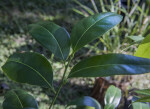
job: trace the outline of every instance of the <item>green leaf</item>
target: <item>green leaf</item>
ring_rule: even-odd
[[[142,41],[144,38],[145,37],[139,36],[126,36],[136,42]]]
[[[135,56],[146,58],[150,58],[150,54],[149,56],[150,52],[150,48],[149,50],[150,44],[150,34],[146,36],[146,37],[139,46],[135,54]]]
[[[143,89],[141,90],[136,90],[135,92],[139,94],[146,95],[150,96],[150,89]]]
[[[149,73],[150,71],[150,59],[147,59],[133,56],[129,55],[119,54],[106,54],[104,55],[94,56],[83,60],[74,66],[70,73],[68,77],[70,78],[75,77],[100,77],[116,75],[131,75],[138,74]]]
[[[52,85],[53,79],[53,73],[52,68],[48,60],[43,56],[37,53],[27,52],[23,53],[16,53],[9,57],[7,61],[2,67],[2,69],[7,76],[11,79],[17,82],[23,83],[27,83],[33,85],[38,85],[44,87],[49,87],[53,89]]]
[[[148,36],[148,34],[150,34],[150,22],[148,22],[148,24],[149,26],[144,30],[143,36]],[[149,0],[150,1],[150,0]],[[149,3],[150,3],[150,2]],[[149,5],[150,5],[150,4]]]
[[[28,107],[26,108],[22,108],[25,109],[36,109],[34,108]]]
[[[133,108],[134,109],[149,109],[149,107],[150,109],[149,104],[137,102],[136,102],[132,104]]]
[[[70,37],[67,31],[63,28],[51,22],[45,21],[44,22],[40,22],[35,24],[31,24],[29,29],[29,32],[33,38],[46,48],[53,53],[54,53],[54,55],[61,59],[65,60],[68,57],[70,49]]]
[[[149,102],[150,104],[150,96],[146,96],[148,97],[144,97],[140,98],[134,102]]]
[[[87,96],[83,96],[85,97],[81,97],[72,101],[68,104],[68,106],[72,105],[81,106],[87,106],[94,107],[96,109],[101,109],[101,107],[97,100],[94,99],[94,98]],[[80,109],[80,108],[79,107],[79,109]],[[86,109],[86,108],[85,107],[85,109]],[[87,107],[87,109],[88,109],[88,108]],[[90,107],[90,109],[91,109],[91,108]]]
[[[105,109],[114,109],[119,105],[121,98],[121,90],[118,88],[114,86],[111,86],[107,89],[104,100],[106,107],[105,105]]]
[[[79,106],[75,109],[96,109],[94,107],[86,106]]]
[[[82,4],[77,0],[72,0],[81,7],[91,15],[94,15],[94,11],[87,6]]]
[[[24,91],[22,90],[12,90],[6,93],[8,94],[5,95],[5,99],[3,103],[3,109],[38,109],[38,105],[35,99],[30,95]]]
[[[98,14],[88,17],[85,18],[78,22],[73,29],[71,35],[71,42],[74,53],[75,52],[79,49],[83,47],[85,45],[92,41],[100,36],[101,36],[116,25],[120,23],[122,19],[122,16],[119,15],[114,13],[108,12],[109,13],[104,13]]]
[[[104,109],[115,109],[115,106],[112,104],[109,104],[105,105]]]

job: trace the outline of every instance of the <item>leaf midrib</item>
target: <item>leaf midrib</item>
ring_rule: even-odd
[[[55,40],[57,44],[61,54],[64,61],[64,58],[63,53],[59,44],[57,40],[53,34],[46,28],[43,26],[39,24],[36,25],[38,25],[45,29],[47,31],[48,31],[49,34],[52,35],[53,39]]]
[[[21,101],[15,91],[13,91],[13,92],[17,98],[20,104],[22,109],[24,108],[24,107]]]
[[[18,61],[10,60],[7,62],[13,62],[21,64],[27,67],[35,72],[47,83],[50,88],[52,88],[52,87],[49,83],[38,71],[26,64]]]
[[[76,47],[81,39],[88,30],[96,24],[96,23],[109,16],[114,15],[114,13],[110,14],[112,15],[108,15],[100,19],[93,24],[88,28],[87,29],[87,30],[83,32],[83,33],[77,42],[74,48],[75,51]]]
[[[88,67],[82,68],[71,73],[70,75],[71,75],[82,70],[88,69],[94,67],[100,67],[105,66],[109,66],[113,65],[111,66],[116,65],[132,65],[141,66],[141,65],[131,64],[108,64],[104,65],[97,65]],[[146,65],[142,65],[143,66],[148,66]]]

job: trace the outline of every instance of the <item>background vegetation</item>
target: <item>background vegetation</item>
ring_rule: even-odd
[[[59,25],[64,27],[70,32],[74,24],[81,18],[98,13],[103,12],[116,12],[123,15],[124,18],[120,25],[119,25],[101,38],[91,43],[78,52],[75,57],[73,63],[80,61],[84,57],[86,57],[97,54],[114,53],[134,54],[135,50],[142,39],[149,33],[150,29],[149,25],[150,23],[150,5],[148,5],[148,2],[144,2],[132,3],[128,2],[121,6],[119,0],[111,0],[108,3],[107,0],[45,0],[1,0],[0,3],[0,66],[2,66],[10,54],[21,51],[35,51],[44,54],[49,60],[53,59],[53,55],[43,48],[30,37],[28,31],[27,25],[34,23],[38,21],[49,20],[54,22]],[[82,95],[91,95],[91,93],[95,80],[94,78],[90,78],[86,79],[81,78],[72,80],[63,88],[54,108],[59,109],[63,109],[65,104],[72,99],[76,98]],[[49,102],[52,102],[48,99],[54,95],[49,93],[47,89],[31,87],[27,85],[23,85],[15,84],[9,81],[5,76],[0,69],[0,95],[1,102],[3,99],[3,95],[8,89],[17,88],[19,87],[24,89],[35,95],[35,97],[40,104],[39,105],[42,109],[46,109]],[[150,88],[149,83],[150,74],[145,75],[131,76],[121,76],[107,77],[106,80],[109,80],[110,83],[121,84],[122,86],[121,88],[127,93],[131,90],[135,88]],[[55,64],[52,63],[54,69],[56,73],[55,75],[55,79],[60,80],[61,73],[65,69],[61,69],[62,65],[58,60],[54,58]],[[55,88],[60,83],[54,82]],[[131,95],[126,94],[126,98]]]

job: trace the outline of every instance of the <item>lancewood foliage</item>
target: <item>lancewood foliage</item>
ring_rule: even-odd
[[[38,53],[32,52],[16,53],[10,56],[6,62],[2,67],[5,74],[12,80],[21,83],[27,83],[31,85],[37,85],[43,87],[47,87],[51,89],[55,95],[51,104],[50,105],[49,109],[52,109],[55,102],[59,94],[62,87],[66,84],[67,80],[76,77],[99,77],[115,75],[129,75],[149,73],[150,71],[150,59],[146,59],[148,54],[147,48],[142,47],[148,47],[149,40],[143,41],[138,50],[135,56],[128,55],[122,54],[106,54],[97,56],[93,56],[86,59],[82,60],[78,63],[68,72],[68,67],[76,52],[90,42],[99,37],[100,37],[115,26],[121,22],[123,16],[110,12],[106,13],[102,13],[91,16],[83,19],[76,24],[73,29],[71,33],[71,38],[67,31],[63,28],[53,23],[54,22],[45,21],[29,25],[29,32],[33,38],[43,46],[53,53],[55,57],[56,57],[63,61],[65,68],[61,83],[57,91],[56,92],[53,86],[53,70],[49,61],[42,55]],[[5,99],[3,106],[4,109],[38,109],[37,103],[32,96],[21,90],[12,90],[6,94]],[[111,86],[106,93],[105,100],[105,109],[113,109],[117,107],[120,101],[121,97],[121,91],[117,87]],[[78,109],[101,109],[100,104],[93,98],[86,96],[73,101],[68,104],[68,106],[72,105],[76,105]],[[141,58],[142,53],[141,55],[138,51],[145,50],[144,55],[145,58]]]

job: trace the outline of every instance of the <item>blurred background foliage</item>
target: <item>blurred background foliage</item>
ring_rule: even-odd
[[[54,61],[52,64],[55,74],[54,73],[55,78],[54,85],[57,88],[62,75],[63,69],[61,64],[58,59],[53,58],[53,56],[50,52],[43,48],[30,37],[27,26],[32,23],[39,21],[47,20],[52,21],[61,26],[66,28],[70,33],[74,24],[82,18],[87,17],[94,14],[104,12],[115,12],[124,16],[123,22],[117,26],[102,37],[85,46],[84,48],[77,52],[73,61],[72,65],[84,58],[87,57],[98,54],[115,53],[120,53],[129,54],[133,55],[137,48],[139,44],[146,35],[150,33],[150,0],[87,0],[0,0],[0,66],[2,66],[6,60],[11,54],[15,52],[26,51],[33,51],[41,53],[45,55],[49,60]],[[88,78],[86,79],[80,78],[70,80],[68,84],[64,87],[55,105],[55,109],[63,109],[65,104],[72,99],[76,98],[83,95],[90,95],[92,88],[94,84],[95,80],[94,78]],[[22,88],[26,90],[35,95],[36,98],[39,103],[41,109],[48,109],[48,103],[52,102],[50,98],[54,96],[48,89],[44,89],[39,87],[19,84],[14,83],[9,81],[5,76],[0,69],[0,102],[1,104],[3,99],[3,95],[8,89],[17,88]],[[117,83],[124,83],[123,85],[126,93],[134,88],[150,88],[149,81],[150,77],[149,73],[145,75],[125,76],[121,76],[107,77],[106,80]]]

